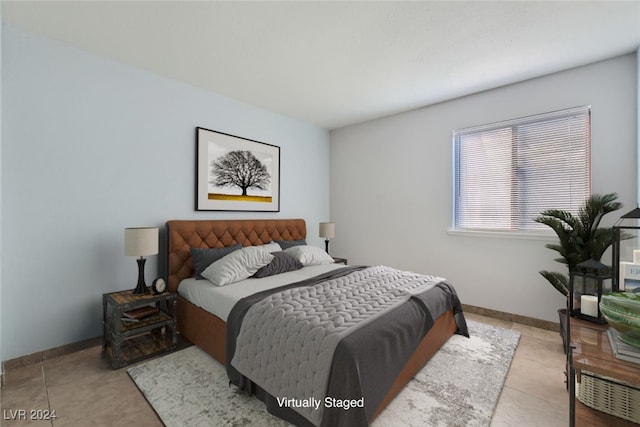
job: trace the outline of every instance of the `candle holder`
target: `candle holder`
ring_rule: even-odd
[[[611,273],[611,268],[605,265],[598,260],[590,259],[576,265],[576,269],[570,272],[569,288],[570,292],[569,299],[569,312],[571,316],[599,324],[607,324],[606,320],[604,319],[600,310],[600,304],[603,292],[611,292],[613,276]]]

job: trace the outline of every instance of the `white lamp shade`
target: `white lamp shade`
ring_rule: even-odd
[[[319,237],[322,237],[327,239],[336,237],[335,236],[335,223],[331,222],[325,222],[319,224]]]
[[[141,256],[154,255],[158,253],[158,228],[154,227],[140,227],[136,228],[125,228],[125,256]]]

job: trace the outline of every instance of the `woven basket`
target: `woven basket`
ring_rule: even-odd
[[[580,401],[591,408],[640,424],[640,389],[628,384],[624,383],[586,371],[581,371],[581,383],[578,384],[578,392],[577,396]]]

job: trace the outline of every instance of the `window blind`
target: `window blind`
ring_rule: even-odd
[[[576,214],[583,203],[590,195],[590,107],[586,106],[453,131],[455,188],[454,203],[454,228],[460,230],[527,231],[547,229],[544,225],[532,221],[545,209],[561,209]]]

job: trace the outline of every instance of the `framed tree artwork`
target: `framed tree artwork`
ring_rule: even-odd
[[[279,198],[280,182],[280,147],[203,128],[196,127],[196,210],[278,212],[280,208]]]

